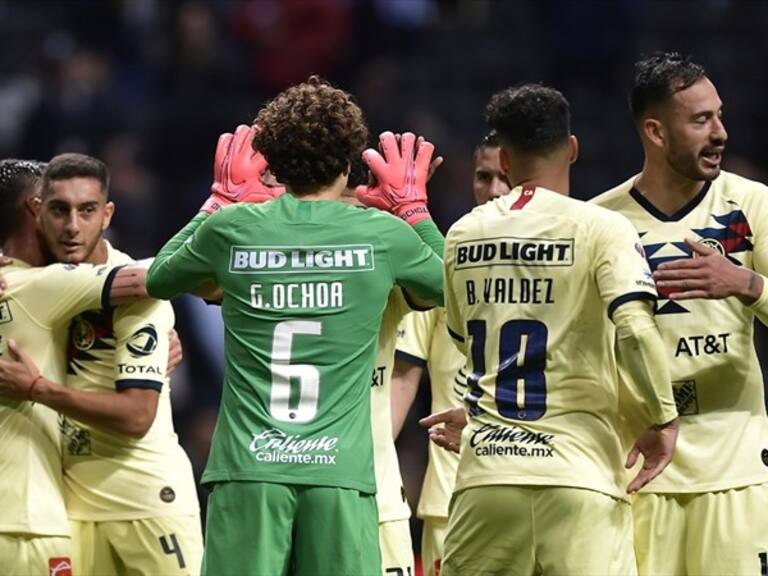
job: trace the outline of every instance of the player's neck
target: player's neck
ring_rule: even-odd
[[[45,266],[47,263],[35,232],[31,234],[21,233],[13,235],[2,244],[2,252],[4,256],[16,259],[21,260],[32,266]]]
[[[568,196],[570,188],[570,171],[568,166],[562,169],[553,168],[551,165],[542,164],[538,165],[529,165],[526,170],[512,171],[509,176],[513,189],[520,186],[539,187]]]
[[[299,188],[286,187],[289,193],[299,200],[304,201],[337,201],[341,199],[347,187],[348,175],[341,173],[330,185],[324,186],[311,186]]]
[[[83,262],[96,265],[106,264],[108,259],[108,253],[107,244],[105,240],[101,238],[94,249],[88,257]]]
[[[665,215],[673,215],[689,203],[701,190],[706,182],[699,180],[692,180],[680,174],[668,167],[657,168],[646,160],[643,170],[633,186],[652,204]]]

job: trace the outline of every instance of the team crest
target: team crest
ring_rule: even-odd
[[[703,238],[698,242],[701,244],[716,251],[723,256],[727,256],[725,248],[722,243],[718,240],[713,238]],[[694,252],[692,256],[694,258],[700,256]]]
[[[158,340],[157,331],[153,325],[149,324],[134,332],[126,346],[128,351],[132,357],[136,358],[145,357],[153,353],[157,346]]]
[[[75,348],[80,351],[89,351],[93,346],[96,339],[96,334],[92,324],[80,316],[73,321],[73,325],[71,331],[71,341]]]

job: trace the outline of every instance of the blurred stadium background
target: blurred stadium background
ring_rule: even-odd
[[[768,183],[768,75],[761,64],[768,53],[768,2],[723,0],[678,1],[348,0],[221,0],[217,1],[113,0],[0,1],[0,155],[45,160],[58,153],[75,150],[105,159],[112,173],[111,195],[117,206],[110,239],[137,258],[150,256],[193,215],[208,193],[216,135],[252,119],[263,102],[283,88],[317,72],[355,94],[366,113],[371,132],[411,130],[428,136],[447,160],[430,185],[432,211],[443,230],[471,207],[472,146],[485,134],[483,108],[492,91],[525,81],[542,81],[561,89],[572,104],[573,129],[581,141],[581,157],[573,171],[573,195],[587,199],[625,179],[640,169],[641,149],[625,102],[635,58],[662,48],[691,52],[707,68],[724,101],[729,138],[725,168]],[[173,381],[176,427],[199,475],[204,466],[220,394],[223,332],[218,309],[189,298],[174,302],[186,359]],[[398,444],[409,498],[415,507],[426,458],[426,437],[414,422],[429,406],[428,388],[424,386]],[[764,331],[758,337],[762,349],[767,341]]]

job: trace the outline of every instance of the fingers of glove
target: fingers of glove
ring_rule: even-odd
[[[389,183],[389,166],[383,157],[375,150],[369,148],[364,151],[362,155],[364,162],[366,163],[376,179],[380,182],[385,182]]]
[[[232,133],[224,133],[219,136],[216,149],[214,163],[214,182],[221,182],[224,171],[224,162],[229,152],[233,137]]]
[[[388,164],[396,165],[400,165],[402,161],[399,151],[395,135],[389,131],[385,131],[380,134],[379,139],[379,145],[382,152],[383,156]]]
[[[251,143],[255,134],[253,127],[241,124],[237,126],[234,134],[233,155],[238,156],[244,153],[245,149],[251,150]]]
[[[380,189],[376,188],[371,188],[363,185],[356,187],[356,196],[359,201],[366,206],[378,208],[384,210],[388,210],[389,204],[383,195]]]
[[[423,140],[417,148],[415,162],[417,175],[421,184],[424,184],[430,174],[430,166],[434,150],[434,145],[430,142]]]
[[[414,134],[410,132],[406,132],[401,135],[400,142],[400,155],[403,161],[407,163],[413,159],[413,154],[415,143],[416,138]]]

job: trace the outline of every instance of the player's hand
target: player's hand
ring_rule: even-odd
[[[439,446],[453,452],[459,453],[460,449],[462,432],[467,424],[466,415],[463,408],[454,408],[445,410],[428,416],[419,420],[419,424],[423,427],[428,429],[430,440]]]
[[[173,329],[169,333],[169,354],[166,375],[170,375],[181,363],[183,359],[183,349],[177,330]]]
[[[265,184],[264,179],[268,169],[267,162],[263,155],[252,148],[252,144],[257,128],[239,125],[234,134],[225,133],[220,136],[217,145],[214,163],[214,180],[211,187],[212,194],[200,209],[210,214],[224,206],[238,202],[262,203],[278,197],[286,191],[283,186]]]
[[[763,287],[763,278],[746,267],[738,266],[714,249],[691,239],[685,239],[686,244],[693,250],[692,258],[685,258],[661,264],[653,275],[659,293],[673,300],[699,299],[720,299],[734,296],[738,298],[746,305],[751,304],[760,297]]]
[[[0,395],[20,400],[30,400],[30,389],[40,373],[33,361],[18,345],[15,340],[11,339],[8,342],[9,358],[0,359]]]
[[[428,211],[426,185],[433,172],[443,162],[441,157],[432,162],[434,146],[420,136],[417,140],[414,134],[409,132],[403,134],[398,138],[391,132],[383,132],[379,138],[381,153],[373,149],[368,149],[363,152],[363,158],[377,181],[374,186],[360,186],[356,189],[357,197],[363,204],[389,212],[401,218],[411,225],[431,217]]]
[[[662,472],[672,459],[677,439],[679,427],[679,417],[664,425],[650,427],[637,439],[629,454],[625,465],[628,470],[636,464],[638,457],[642,454],[644,458],[642,468],[627,487],[627,493],[632,494],[638,491]]]

